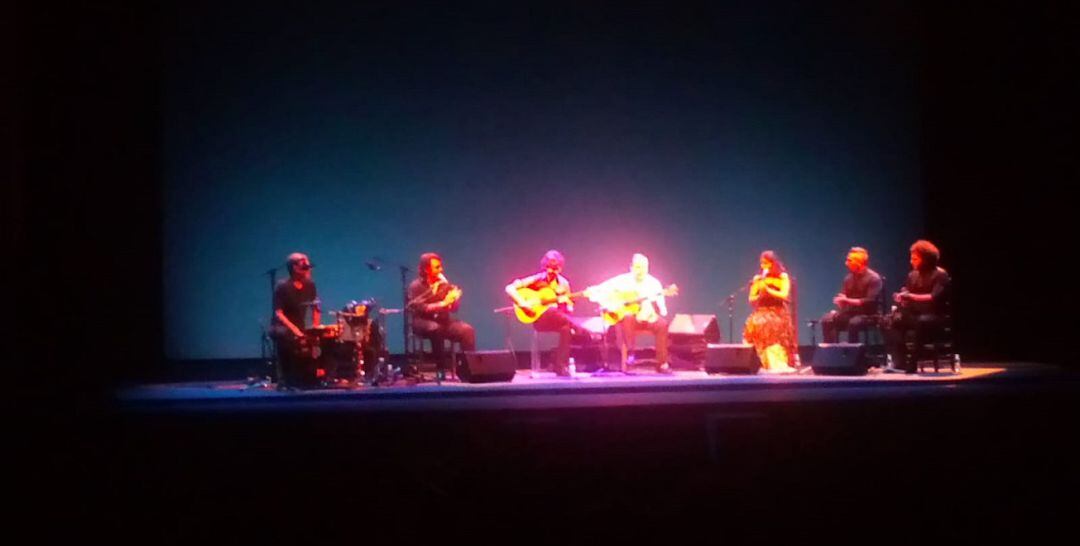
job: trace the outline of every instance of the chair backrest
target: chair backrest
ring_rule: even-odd
[[[790,288],[789,295],[791,320],[795,338],[794,342],[797,348],[798,344],[798,296],[797,281],[795,277],[789,273]]]
[[[943,293],[943,297],[939,307],[941,311],[942,318],[948,322],[951,328],[953,298],[954,294],[953,278],[949,276]]]
[[[792,341],[793,347],[787,348],[791,353],[789,356],[789,365],[796,366],[801,366],[801,361],[799,351],[798,307],[798,286],[797,279],[789,273],[790,287],[789,295],[790,303],[791,326],[793,338]]]
[[[884,316],[889,313],[887,283],[887,277],[883,275],[879,275],[881,282],[881,287],[878,296],[878,311],[879,315]]]

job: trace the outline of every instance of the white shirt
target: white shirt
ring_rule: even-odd
[[[666,300],[663,291],[663,287],[659,280],[647,273],[639,283],[632,272],[628,272],[614,277],[594,287],[594,295],[589,298],[604,307],[618,306],[642,297],[649,297],[649,299],[641,303],[641,307],[635,318],[641,322],[655,322],[659,315],[667,316]]]

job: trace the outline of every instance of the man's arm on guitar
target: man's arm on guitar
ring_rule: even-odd
[[[564,284],[559,281],[558,288],[559,303],[562,303],[566,305],[567,312],[573,313],[574,305],[573,299],[569,297],[572,292],[568,281]]]
[[[612,298],[614,290],[615,277],[606,280],[598,284],[588,287],[583,291],[582,295],[589,300],[597,304],[604,309],[610,309],[613,305]]]
[[[522,278],[515,279],[506,286],[504,290],[506,293],[517,306],[522,307],[528,307],[528,303],[520,296],[519,289],[528,285],[528,280],[530,277]]]
[[[667,316],[668,312],[666,304],[666,295],[665,290],[658,279],[652,278],[650,282],[650,292],[657,294],[653,299],[656,309],[660,316]]]

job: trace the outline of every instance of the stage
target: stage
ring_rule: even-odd
[[[800,374],[709,374],[703,371],[676,371],[671,374],[659,374],[644,366],[629,373],[577,373],[570,377],[558,377],[553,373],[518,370],[512,382],[468,383],[453,379],[437,382],[430,377],[422,382],[399,380],[388,386],[353,385],[333,388],[280,391],[269,385],[253,385],[244,381],[198,381],[145,384],[124,388],[115,393],[123,408],[138,411],[183,410],[208,411],[224,410],[277,411],[329,410],[374,412],[393,411],[525,410],[555,408],[744,403],[876,399],[904,396],[947,396],[999,387],[1010,382],[1044,376],[1054,370],[1045,366],[1017,363],[970,363],[957,374],[946,369],[915,374],[887,374],[873,368],[864,376],[816,375],[810,370]]]

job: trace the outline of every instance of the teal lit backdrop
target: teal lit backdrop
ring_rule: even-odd
[[[506,303],[501,289],[512,277],[533,272],[543,251],[558,247],[568,258],[566,274],[579,289],[627,269],[633,251],[649,254],[655,276],[682,289],[671,311],[718,314],[726,337],[726,311],[719,303],[754,275],[760,250],[776,249],[800,282],[800,318],[814,318],[827,310],[844,274],[843,255],[852,244],[870,248],[872,266],[888,276],[892,288],[906,271],[907,245],[921,234],[918,141],[917,43],[905,8],[891,5],[807,6],[797,2],[711,3],[708,7],[586,8],[545,4],[475,7],[337,2],[301,7],[186,2],[164,10],[165,290],[166,352],[171,359],[239,358],[259,355],[261,329],[270,317],[267,271],[294,250],[310,254],[325,313],[352,299],[377,298],[390,307],[400,307],[399,263],[414,269],[420,252],[441,252],[449,278],[465,290],[460,317],[476,325],[481,349],[503,346],[503,324],[490,310]],[[389,318],[391,350],[402,350],[400,317]],[[737,335],[749,310],[742,293],[735,311]],[[515,326],[515,343],[524,348],[528,328]],[[379,272],[364,265],[376,257],[385,265]]]

